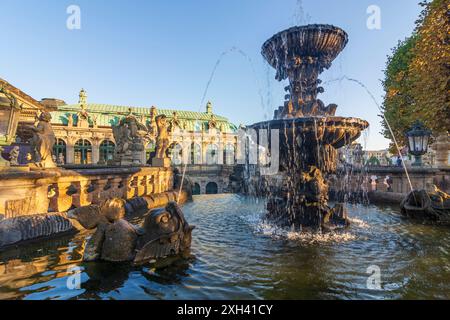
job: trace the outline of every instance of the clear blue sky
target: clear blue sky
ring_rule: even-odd
[[[234,46],[245,52],[248,58],[235,51],[224,55],[205,98],[213,102],[214,112],[225,116],[235,123],[249,124],[272,117],[273,110],[283,102],[284,84],[274,80],[274,72],[263,60],[260,54],[261,44],[273,34],[297,23],[330,23],[345,29],[349,35],[349,43],[344,51],[335,61],[332,68],[321,75],[324,82],[344,75],[363,81],[381,104],[383,94],[381,83],[386,57],[399,40],[411,34],[420,9],[416,0],[303,0],[303,19],[298,0],[122,0],[118,1],[94,0],[2,0],[0,26],[2,33],[2,49],[0,53],[0,76],[36,98],[56,97],[75,104],[81,86],[87,90],[89,102],[193,110],[199,110],[205,88],[215,64],[220,55]],[[343,81],[327,84],[321,98],[325,103],[338,103],[338,115],[362,117],[372,124],[366,144],[371,150],[387,147],[387,141],[380,136],[379,111],[366,92],[355,84]],[[66,25],[67,16],[66,9],[71,3],[81,7],[81,30],[67,30]],[[370,30],[366,28],[367,7],[373,4],[381,7],[381,30]]]

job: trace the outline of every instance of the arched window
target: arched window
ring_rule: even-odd
[[[113,158],[114,153],[115,145],[112,141],[108,140],[104,140],[100,145],[100,162],[107,162],[108,160],[112,160]]]
[[[235,149],[234,145],[229,143],[229,144],[226,145],[224,149],[224,156],[225,164],[228,165],[233,165],[235,162]]]
[[[201,194],[200,185],[198,183],[194,183],[192,191],[193,196],[194,195],[199,195]]]
[[[218,192],[218,187],[216,183],[214,182],[209,182],[206,186],[206,194],[217,194]]]
[[[88,164],[92,163],[92,147],[91,143],[87,140],[83,139],[79,139],[75,144],[74,149],[74,163],[77,164]]]
[[[201,164],[202,160],[201,147],[200,145],[196,143],[192,143],[191,145],[190,152],[190,163],[193,164]]]
[[[217,164],[218,162],[218,146],[214,144],[210,144],[207,146],[206,155],[206,164],[211,165]]]
[[[170,158],[173,165],[180,165],[182,162],[182,146],[179,144],[175,142],[171,144],[167,150],[167,156]]]
[[[64,140],[59,138],[58,138],[53,148],[53,153],[56,158],[58,164],[65,164],[66,160],[66,144]]]

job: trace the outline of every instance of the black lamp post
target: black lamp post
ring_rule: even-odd
[[[422,166],[422,158],[421,160],[422,155],[426,154],[428,150],[428,146],[429,138],[431,135],[431,131],[427,129],[421,121],[416,121],[413,125],[411,130],[406,133],[408,139],[409,149],[409,153],[415,156],[415,160],[412,166]]]

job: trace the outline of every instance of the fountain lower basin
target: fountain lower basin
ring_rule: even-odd
[[[302,229],[309,229],[313,231],[326,231],[347,226],[349,223],[344,205],[340,204],[333,208],[328,207],[328,186],[325,175],[336,171],[336,165],[337,149],[349,144],[358,138],[363,130],[369,126],[367,121],[356,118],[329,116],[331,117],[307,117],[287,119],[279,119],[257,123],[251,126],[257,133],[259,145],[263,144],[262,137],[269,137],[269,152],[272,162],[277,155],[279,159],[279,170],[275,175],[259,177],[267,188],[263,192],[268,199],[267,207],[269,219],[284,227],[290,227],[295,230]],[[271,143],[277,140],[272,137],[273,133],[278,135],[278,148]]]

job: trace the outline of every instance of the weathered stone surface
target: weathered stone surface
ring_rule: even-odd
[[[130,109],[129,115],[120,121],[118,126],[113,126],[112,128],[116,144],[114,156],[114,164],[121,165],[143,165],[145,162],[143,156],[145,147],[143,139],[147,132],[147,127],[143,124],[132,114]]]
[[[86,261],[94,261],[100,258],[101,256],[103,246],[105,238],[105,232],[108,224],[106,223],[102,223],[98,225],[96,230],[92,236],[91,236],[87,242],[83,256],[83,260]]]
[[[439,224],[450,225],[450,195],[436,188],[434,192],[428,192],[424,190],[415,190],[408,194],[401,204],[400,203],[401,212],[404,216],[415,219],[420,220],[438,223]]]
[[[85,229],[91,230],[96,228],[100,224],[108,222],[105,217],[101,212],[101,207],[98,205],[90,205],[70,210],[66,213],[68,218],[77,220]]]
[[[8,219],[4,219],[0,221],[0,247],[14,244],[22,241],[51,236],[56,234],[69,231],[74,230],[73,225],[67,217],[66,214],[60,213],[49,213],[51,214],[41,215],[25,216]]]
[[[113,223],[106,225],[104,242],[102,249],[101,258],[106,261],[119,262],[125,261],[129,261],[134,260],[137,237],[136,229],[129,223],[122,219],[116,221]]]
[[[156,122],[158,130],[158,134],[156,138],[156,153],[155,157],[158,159],[162,159],[167,158],[166,152],[169,146],[169,137],[168,128],[167,117],[164,115],[160,115],[156,117]]]
[[[190,246],[192,228],[188,225],[180,208],[175,202],[169,202],[165,208],[153,210],[146,216],[142,228],[133,225],[123,219],[126,203],[120,199],[111,199],[101,206],[93,205],[82,208],[71,210],[68,215],[71,219],[75,219],[82,225],[91,229],[97,227],[96,231],[88,241],[84,255],[84,261],[91,261],[99,259],[115,262],[135,260],[136,263],[143,263],[152,258],[157,258],[172,254],[177,254]],[[140,201],[133,201],[136,208],[138,203],[147,205],[147,201],[141,197]],[[169,200],[168,194],[163,194],[158,198],[164,199]],[[173,199],[175,193],[169,192]],[[183,196],[183,201],[188,197]]]
[[[102,205],[101,209],[102,213],[106,218],[109,222],[114,222],[124,218],[125,214],[125,200],[117,198],[112,198],[114,199],[108,200]]]
[[[35,165],[39,168],[55,168],[56,166],[53,160],[52,155],[53,147],[55,143],[56,139],[52,128],[50,123],[51,117],[50,112],[42,112],[36,125],[31,127],[30,128],[33,133],[33,136],[31,140],[31,144],[33,152],[32,155],[32,159]]]
[[[179,206],[174,202],[169,202],[165,208],[161,208],[150,211],[146,217],[142,227],[143,231],[143,235],[138,238],[137,247],[138,251],[134,260],[135,263],[143,263],[151,259],[164,257],[169,255],[173,255],[185,250],[190,247],[191,243],[193,227],[188,224]]]

